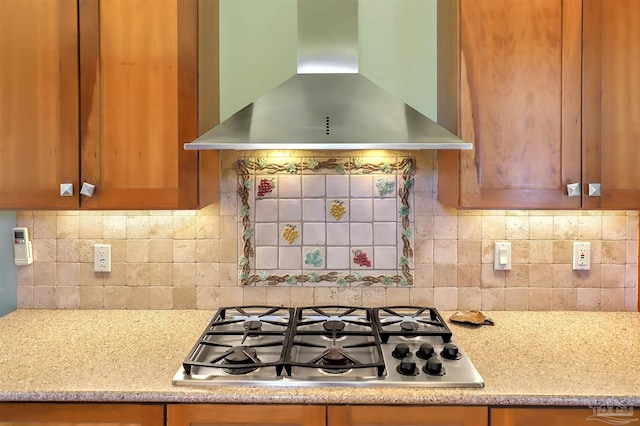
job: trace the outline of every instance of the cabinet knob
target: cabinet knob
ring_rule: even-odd
[[[83,182],[80,192],[80,194],[84,195],[88,197],[92,197],[95,191],[95,185],[85,182]]]
[[[567,184],[567,192],[569,197],[574,197],[581,196],[581,194],[580,183],[570,183],[572,184]]]
[[[61,184],[60,185],[60,196],[66,197],[73,196],[73,184],[71,183],[63,183]]]
[[[589,183],[588,186],[588,195],[591,197],[597,197],[601,196],[601,184],[599,183]]]

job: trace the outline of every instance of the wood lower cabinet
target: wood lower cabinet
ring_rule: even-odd
[[[16,426],[20,425],[43,426],[85,426],[89,424],[96,425],[100,424],[114,426],[164,426],[164,405],[118,404],[89,404],[67,403],[0,403],[0,426]]]
[[[592,426],[595,424],[624,424],[616,421],[620,421],[637,419],[639,416],[626,416],[614,415],[610,417],[606,417],[606,413],[596,414],[593,409],[583,408],[493,408],[490,410],[491,416],[491,426],[565,426],[569,425],[574,426]]]
[[[488,426],[488,409],[484,407],[459,407],[449,406],[435,407],[379,406],[328,406],[327,426],[369,426],[373,425],[406,426],[414,425],[435,426]]]
[[[252,405],[248,404],[238,405],[220,405],[204,404],[176,405],[167,405],[167,426],[196,426],[219,425],[240,425],[244,426],[261,425],[313,426],[326,426],[326,406],[296,405]]]
[[[197,152],[184,150],[183,146],[219,122],[218,79],[218,4],[217,0],[20,0],[2,0],[0,4],[0,209],[192,209],[207,205],[219,197],[219,160],[217,151]],[[79,195],[83,182],[96,186],[93,196]],[[73,184],[73,196],[60,197],[60,184]]]

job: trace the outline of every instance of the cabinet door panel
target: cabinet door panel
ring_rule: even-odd
[[[581,153],[580,124],[581,0],[493,0],[489,1],[459,0],[459,56],[454,71],[459,77],[458,93],[449,93],[458,99],[458,120],[452,120],[445,116],[452,111],[443,111],[443,122],[458,126],[455,130],[463,139],[474,143],[473,151],[439,151],[439,160],[443,168],[441,191],[451,191],[450,181],[456,182],[458,194],[439,194],[441,200],[465,208],[574,208],[580,206],[580,199],[566,196],[566,184],[581,181],[580,157]],[[457,170],[452,177],[449,170]]]
[[[640,209],[640,168],[638,164],[640,157],[640,67],[640,3],[636,0],[584,0],[584,71],[583,130],[585,165],[585,191],[587,183],[602,183],[602,197],[585,196],[584,206],[589,208],[626,209]]]
[[[27,425],[50,426],[98,426],[102,425],[119,426],[163,426],[164,420],[163,407],[158,405],[110,404],[21,403],[0,403],[0,426],[23,426]]]
[[[199,426],[216,425],[241,426],[264,425],[311,426],[325,426],[326,420],[326,408],[322,406],[282,405],[217,405],[207,404],[205,405],[168,405],[167,410],[167,426]]]
[[[198,206],[198,153],[185,151],[182,145],[198,136],[198,0],[161,0],[150,2],[143,0],[80,0],[81,45],[82,145],[82,178],[98,187],[95,197],[81,200],[84,208],[154,209],[193,208]]]
[[[423,425],[428,426],[486,426],[488,422],[488,409],[484,407],[435,407],[383,406],[328,406],[328,426],[370,426],[374,425],[403,426]]]
[[[78,197],[60,197],[59,192],[59,183],[73,183],[77,195],[79,175],[78,86],[78,56],[77,52],[78,30],[77,22],[78,16],[76,0],[39,0],[35,1],[3,0],[0,4],[0,208],[30,209],[47,208],[72,208],[78,206]]]
[[[564,426],[568,425],[575,426],[586,426],[596,424],[606,424],[606,418],[601,416],[594,416],[594,409],[574,408],[505,408],[503,409],[491,409],[491,425],[494,426]],[[616,418],[623,421],[632,419],[621,416]],[[609,424],[617,424],[612,422]]]

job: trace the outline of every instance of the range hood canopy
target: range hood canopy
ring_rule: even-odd
[[[471,149],[472,145],[456,136],[358,73],[358,0],[298,0],[298,47],[297,74],[230,117],[192,142],[185,144],[185,150],[325,149],[332,150],[383,149],[418,150],[425,149]]]

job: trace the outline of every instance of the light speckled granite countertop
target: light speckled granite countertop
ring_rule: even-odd
[[[18,310],[0,319],[0,401],[108,401],[133,402],[291,403],[330,404],[449,404],[472,405],[609,405],[615,403],[640,407],[640,313],[564,312],[491,312],[487,314],[497,322],[495,327],[469,328],[458,325],[450,325],[455,336],[486,381],[485,389],[456,389],[320,387],[279,388],[263,387],[221,386],[213,388],[175,387],[170,381],[213,313],[208,311],[162,311]]]

